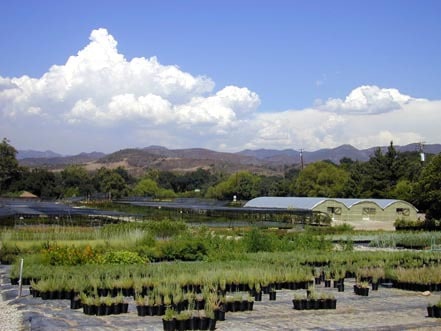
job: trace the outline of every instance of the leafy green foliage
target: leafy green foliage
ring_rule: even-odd
[[[312,234],[319,235],[334,234],[349,233],[354,231],[354,227],[350,225],[345,223],[345,224],[336,225],[331,227],[326,226],[322,227],[318,226],[308,226],[304,229],[308,232]]]
[[[274,250],[274,241],[278,239],[272,234],[263,232],[263,231],[257,228],[254,228],[247,232],[243,238],[244,244],[245,244],[245,248],[247,252],[254,253],[262,251],[270,252]]]
[[[5,137],[0,144],[0,193],[5,192],[12,183],[19,178],[20,170],[16,156],[17,152],[15,148],[9,144],[9,142]]]
[[[328,162],[321,161],[319,162],[311,163],[300,173],[294,184],[293,191],[297,196],[322,197],[345,197],[345,188],[349,180],[349,173],[341,168]]]
[[[8,243],[2,242],[2,244],[0,250],[0,263],[5,264],[10,264],[14,262],[17,257],[17,256],[21,254],[21,252],[20,248],[16,245],[12,243]]]
[[[64,195],[68,197],[74,196],[77,194],[81,196],[86,196],[91,193],[95,191],[89,173],[83,168],[79,166],[75,165],[70,165],[64,169],[61,173],[62,181],[64,189]]]
[[[158,246],[159,252],[159,258],[163,260],[174,261],[172,260],[193,261],[199,261],[204,259],[207,255],[208,250],[205,243],[201,240],[181,239],[177,239],[179,240],[161,242]]]
[[[204,169],[198,168],[196,171],[183,173],[183,174],[174,173],[169,171],[163,171],[158,173],[157,180],[159,186],[166,189],[170,189],[177,193],[181,193],[193,191],[197,189],[201,190],[205,190],[211,185],[215,184],[217,180],[217,176],[213,174],[209,171]]]
[[[149,261],[144,258],[140,257],[138,253],[130,251],[112,251],[105,253],[101,258],[101,263],[106,264],[144,264]]]
[[[431,159],[429,163],[422,169],[421,175],[415,189],[418,205],[427,211],[426,217],[430,219],[441,219],[441,153]]]
[[[332,240],[327,239],[323,236],[317,236],[307,232],[303,233],[294,233],[288,234],[282,238],[282,246],[278,249],[285,251],[299,251],[316,250],[325,252],[330,251],[333,247]]]
[[[261,179],[258,175],[254,175],[247,171],[241,171],[229,176],[227,180],[221,182],[215,186],[209,188],[207,192],[207,197],[222,200],[232,200],[234,195],[239,200],[248,200],[253,198],[259,195],[260,189],[260,183]]]
[[[176,196],[176,194],[171,190],[160,188],[156,182],[153,179],[149,178],[142,178],[136,185],[133,189],[133,194],[137,196],[146,196],[156,198],[171,198]]]
[[[107,169],[102,166],[94,176],[93,181],[95,184],[95,189],[99,192],[108,193],[114,198],[120,198],[128,195],[128,186],[126,182],[129,178],[127,174],[120,168],[113,170]]]
[[[43,250],[43,254],[47,257],[50,265],[72,265],[93,264],[98,263],[99,259],[99,255],[88,244],[86,247],[64,246],[57,245],[56,243],[52,244],[48,244],[45,250]]]

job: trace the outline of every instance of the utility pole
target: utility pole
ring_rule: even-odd
[[[300,152],[300,158],[301,166],[301,170],[303,170],[304,166],[303,154],[303,150],[301,147]]]
[[[425,142],[421,141],[419,144],[420,159],[423,164],[425,161],[425,154],[423,148],[424,150],[424,146]]]

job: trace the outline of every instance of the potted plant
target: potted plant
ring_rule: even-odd
[[[439,300],[433,307],[433,317],[440,318],[441,316],[441,300]]]
[[[315,285],[320,285],[321,283],[321,269],[319,268],[315,268],[314,271],[314,275]]]
[[[207,328],[205,328],[206,331],[206,329],[211,330],[215,330],[216,326],[216,320],[214,312],[212,308],[208,305],[207,304],[205,310],[204,308],[205,316],[206,320],[207,318]],[[200,324],[200,329],[203,330],[205,326],[203,323],[201,326]]]
[[[148,297],[144,297],[140,295],[139,295],[135,297],[135,302],[138,316],[146,316],[147,314]]]
[[[225,294],[226,292],[226,280],[225,278],[221,278],[219,281],[219,289],[222,294]]]
[[[319,304],[318,297],[319,299],[318,293],[314,290],[316,289],[312,288],[308,290],[310,292],[307,294],[308,304],[307,309],[319,309]]]
[[[372,284],[371,282],[372,289],[373,291],[377,291],[379,286],[379,281],[378,276],[374,274],[372,277]]]
[[[115,298],[115,302],[114,313],[116,314],[123,313],[127,313],[128,311],[128,301],[127,303],[124,299],[124,295],[123,297],[122,292],[119,292]]]
[[[254,297],[250,295],[248,295],[247,298],[247,309],[248,311],[252,311],[253,310],[254,302]]]
[[[82,304],[80,296],[80,294],[75,294],[71,299],[70,308],[73,309],[78,309],[82,308]]]
[[[234,298],[231,296],[227,295],[225,301],[226,299],[226,312],[232,312],[236,311],[236,308],[234,302]]]
[[[261,287],[260,282],[256,282],[254,288],[254,297],[255,301],[262,301],[262,291]]]
[[[324,277],[325,287],[331,287],[331,281],[332,277],[331,276],[331,272],[330,268],[326,267],[328,268],[324,268]]]
[[[186,311],[181,311],[181,312],[176,314],[175,319],[176,317],[176,329],[180,331],[182,330],[182,331],[187,329],[187,323],[191,316],[191,314],[189,311],[185,310]]]
[[[85,293],[81,293],[80,298],[83,306],[83,310],[84,314],[89,315],[93,315],[97,314],[97,306],[96,302],[95,297],[91,296],[87,296]]]
[[[297,310],[302,310],[306,308],[306,296],[299,293],[295,293],[292,301],[293,303],[293,308]]]
[[[105,307],[105,315],[108,315],[113,314],[115,302],[116,301],[115,299],[111,297],[110,292],[107,296],[103,297],[102,296],[102,301]]]
[[[269,293],[268,291],[269,296],[269,300],[271,301],[275,301],[276,299],[276,291],[274,287],[272,286],[269,287]]]
[[[336,309],[336,299],[334,295],[330,293],[323,293],[322,296],[321,296],[324,301],[324,305],[323,308],[326,309]]]
[[[369,292],[369,283],[365,281],[358,281],[354,286],[354,290],[355,294],[362,296],[368,296]]]
[[[428,317],[434,317],[434,312],[435,306],[433,304],[429,303],[428,302],[427,309]]]
[[[162,319],[164,331],[174,331],[176,327],[176,313],[173,308],[169,307],[167,307],[165,311],[165,313]]]
[[[242,294],[240,292],[236,292],[233,297],[233,310],[231,310],[235,312],[237,311],[241,311],[242,299]]]

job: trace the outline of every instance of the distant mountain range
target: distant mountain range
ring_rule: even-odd
[[[103,167],[113,168],[123,166],[135,175],[142,174],[145,170],[154,168],[162,170],[177,171],[189,171],[201,168],[230,173],[241,170],[249,170],[257,173],[272,174],[281,174],[287,165],[300,164],[300,151],[291,149],[279,150],[268,149],[246,150],[235,153],[228,153],[199,148],[181,149],[170,149],[159,146],[151,146],[140,149],[125,149],[109,154],[96,152],[90,153],[83,153],[72,156],[63,156],[51,151],[42,152],[34,151],[18,151],[17,158],[21,165],[32,167],[44,167],[54,170],[61,169],[70,164],[77,164],[85,166],[88,170],[94,170]],[[304,164],[306,164],[322,160],[329,160],[338,164],[342,158],[349,158],[353,160],[367,161],[378,147],[360,150],[350,145],[343,145],[332,149],[322,149],[315,151],[302,151]],[[394,146],[399,152],[412,152],[419,151],[419,144],[412,144],[404,146]],[[441,144],[424,145],[425,153],[437,154],[441,152]],[[387,146],[380,147],[383,151],[387,151]]]

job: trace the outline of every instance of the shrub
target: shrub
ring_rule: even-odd
[[[3,264],[12,264],[15,260],[21,253],[21,251],[16,245],[3,243],[2,244],[0,251],[0,262]]]
[[[264,251],[270,252],[274,250],[274,241],[278,239],[273,235],[266,233],[261,230],[257,228],[253,228],[252,230],[246,233],[243,239],[247,252],[253,253],[257,252]]]
[[[303,233],[295,233],[287,234],[284,239],[284,250],[296,251],[300,250],[302,251],[307,250],[311,250],[330,251],[333,247],[332,240],[327,239],[323,236],[319,236],[313,235],[310,233],[307,232]]]
[[[171,260],[194,261],[203,260],[207,256],[208,250],[204,242],[200,240],[183,239],[179,240],[163,242],[158,246],[160,258],[167,260]]]
[[[50,265],[72,265],[93,264],[99,262],[99,257],[93,249],[88,245],[83,248],[79,247],[71,246],[60,246],[56,244],[47,244],[47,248],[42,251],[43,255],[47,256]]]
[[[148,262],[149,261],[145,258],[141,257],[138,253],[134,252],[126,251],[110,251],[102,256],[102,258],[101,263],[106,264],[144,264]]]

